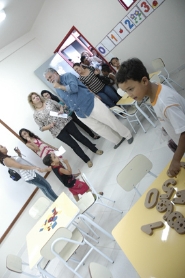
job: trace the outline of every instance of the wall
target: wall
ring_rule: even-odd
[[[3,60],[0,57],[1,97],[3,95],[5,101],[0,103],[0,117],[17,132],[21,127],[26,127],[42,137],[46,141],[57,146],[61,145],[59,140],[54,141],[49,133],[40,133],[32,118],[32,111],[27,102],[26,97],[32,91],[39,92],[47,87],[35,76],[33,72],[52,55],[55,49],[69,30],[74,25],[95,47],[127,13],[116,0],[99,0],[95,1],[81,0],[76,1],[72,0],[65,1],[57,0],[54,1],[46,0],[31,32],[6,48],[0,51],[0,56]],[[170,72],[185,63],[185,52],[184,48],[185,40],[185,34],[184,30],[185,22],[184,12],[185,8],[185,0],[178,0],[178,6],[174,0],[167,0],[120,44],[112,51],[114,56],[118,56],[122,61],[132,56],[136,56],[143,60],[149,70],[152,71],[151,64],[151,60],[158,57],[163,57]],[[25,238],[27,233],[33,225],[33,221],[27,221],[27,210],[20,218],[15,226],[1,245],[0,252],[0,277],[2,277],[6,270],[5,265],[5,256],[10,252],[17,254],[25,242]],[[70,151],[68,151],[66,156],[70,156]]]

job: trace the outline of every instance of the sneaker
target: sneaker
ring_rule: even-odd
[[[96,154],[101,155],[103,154],[103,151],[102,150],[98,150],[97,149]]]
[[[114,149],[117,149],[125,139],[124,137],[123,137],[120,142],[116,145],[115,144]],[[130,140],[130,139],[129,138],[129,140]]]
[[[92,161],[89,160],[87,163],[87,164],[90,169],[93,165]]]
[[[131,137],[131,138],[127,140],[128,144],[131,144],[133,141],[133,137]]]

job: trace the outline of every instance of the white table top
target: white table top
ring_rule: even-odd
[[[57,199],[48,209],[26,236],[27,246],[28,251],[29,263],[30,268],[34,267],[42,257],[40,253],[41,248],[43,247],[48,240],[59,227],[68,227],[74,219],[79,212],[79,208],[73,203],[67,195],[63,192]]]

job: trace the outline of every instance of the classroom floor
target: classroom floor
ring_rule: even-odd
[[[113,147],[113,144],[101,138],[98,140],[94,140],[98,147],[100,149],[104,150],[104,154],[100,156],[93,154],[89,151],[86,152],[92,158],[93,164],[93,168],[88,168],[83,162],[79,162],[79,159],[73,162],[72,168],[74,173],[79,169],[86,174],[88,178],[93,184],[97,191],[103,191],[104,195],[112,199],[116,200],[115,207],[123,210],[123,214],[98,205],[99,204],[93,205],[89,211],[95,215],[95,222],[97,223],[110,233],[118,222],[122,219],[137,201],[139,197],[135,191],[126,192],[116,183],[116,177],[123,167],[137,154],[144,154],[152,161],[153,165],[152,172],[158,175],[171,159],[173,154],[167,145],[168,137],[163,135],[161,129],[159,122],[155,122],[157,126],[154,128],[145,120],[141,117],[142,122],[147,131],[146,135],[139,126],[136,126],[137,134],[133,134],[134,138],[134,141],[130,146],[126,141],[122,143],[120,147],[116,151]],[[107,267],[112,273],[113,277],[118,278],[139,278],[139,276],[134,268],[116,242],[108,238],[99,232],[100,238],[100,242],[96,245],[100,250],[109,256],[114,260],[114,264],[112,264],[95,252],[91,253],[84,266],[80,267],[79,272],[84,278],[90,277],[88,270],[89,263],[93,261],[100,263]],[[76,276],[60,263],[58,259],[54,259],[49,265],[47,269],[49,271],[56,277],[74,278]],[[154,179],[154,178],[147,174],[146,176],[137,187],[142,194],[147,189]],[[181,84],[185,89],[185,69],[178,73],[174,73],[173,78]],[[11,273],[8,277],[12,278],[17,277],[23,278],[27,276]],[[27,261],[27,253],[26,248],[22,253],[21,257]],[[185,97],[185,90],[179,91],[177,86],[176,88],[183,97]],[[54,189],[57,193],[61,193],[61,186]],[[129,127],[127,120],[120,119],[123,123]],[[84,248],[83,250],[76,253],[80,256],[84,252]],[[71,197],[70,193],[65,189],[63,190]],[[66,157],[71,161],[70,157],[68,158],[66,153]],[[51,175],[48,180],[52,179]]]

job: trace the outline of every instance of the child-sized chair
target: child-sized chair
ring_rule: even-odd
[[[136,187],[137,184],[142,180],[144,176],[148,173],[155,177],[156,178],[157,176],[149,170],[153,169],[152,168],[152,162],[145,156],[141,154],[140,154],[138,155],[137,155],[125,166],[117,176],[117,181],[120,186],[126,191],[130,191],[133,189],[135,189],[137,193],[141,196],[141,194]]]
[[[105,258],[110,262],[113,263],[113,260],[111,259],[98,249],[86,240],[79,231],[78,229],[73,230],[73,232],[72,232],[66,228],[58,228],[60,229],[56,230],[49,240],[41,250],[41,254],[45,259],[50,260],[51,260],[56,257],[70,270],[78,277],[81,278],[83,277],[77,272],[81,265],[83,265],[86,259],[90,254],[93,251],[95,251],[101,255]],[[90,250],[86,250],[85,256],[79,261],[73,258],[71,258],[78,248],[79,247],[84,245],[90,246]],[[39,262],[38,267],[39,271],[48,277],[54,278],[54,276],[50,274],[48,276],[48,272],[40,267],[40,263]],[[78,264],[75,268],[71,265],[70,264],[69,260],[73,261],[74,262]]]
[[[37,277],[42,277],[42,275],[41,274],[37,275],[33,275],[24,271],[23,270],[23,265],[29,266],[27,265],[30,265],[22,261],[22,259],[18,256],[10,254],[9,254],[6,259],[6,265],[7,269],[13,272],[26,275],[27,276],[36,278]]]
[[[113,277],[110,271],[104,266],[94,262],[91,262],[89,266],[89,270],[91,278],[113,278]]]

